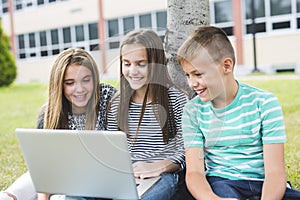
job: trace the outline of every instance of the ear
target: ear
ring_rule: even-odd
[[[224,74],[228,74],[233,72],[233,60],[230,58],[227,58],[223,59],[223,70]]]

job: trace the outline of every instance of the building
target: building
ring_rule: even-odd
[[[119,43],[124,33],[133,29],[151,27],[163,38],[166,26],[167,16],[167,0],[47,0],[2,0],[0,4],[0,14],[5,32],[13,38],[12,46],[14,50],[18,68],[17,82],[28,82],[32,81],[47,82],[52,62],[57,54],[68,47],[80,47],[89,51],[93,55],[99,66],[103,78],[118,78],[118,65]],[[252,0],[210,0],[210,23],[223,29],[229,36],[237,52],[237,71],[244,72],[252,72],[255,62],[259,70],[271,73],[282,70],[299,71],[300,59],[296,52],[300,51],[300,0],[253,0],[255,13],[255,36],[253,33]],[[13,15],[9,13],[10,3],[12,1]],[[104,45],[99,47],[99,41],[104,41]],[[105,51],[99,50],[104,47]],[[254,46],[256,53],[254,57]]]

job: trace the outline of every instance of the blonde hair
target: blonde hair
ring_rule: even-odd
[[[202,26],[193,32],[188,38],[181,46],[178,51],[177,57],[179,64],[183,65],[185,62],[189,62],[193,60],[201,49],[206,49],[209,55],[214,63],[218,64],[225,58],[231,58],[233,61],[233,67],[235,64],[235,53],[231,43],[226,34],[222,29],[212,26]]]
[[[94,87],[94,91],[87,105],[86,116],[86,121],[85,128],[90,130],[95,129],[99,105],[100,92],[99,85],[99,74],[97,66],[93,58],[85,50],[77,48],[69,48],[58,55],[52,66],[49,83],[49,87],[48,102],[45,109],[44,124],[44,128],[49,129],[69,129],[69,125],[68,114],[72,112],[72,104],[68,101],[64,95],[63,86],[65,73],[68,66],[73,64],[77,65],[81,65],[87,68],[91,71],[93,80]]]

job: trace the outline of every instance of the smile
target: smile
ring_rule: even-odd
[[[203,94],[206,90],[207,89],[199,89],[194,91],[199,95]]]
[[[87,94],[82,94],[84,95],[73,95],[76,100],[82,100],[86,98]]]
[[[143,79],[143,77],[130,77],[131,80],[135,81],[139,81]]]

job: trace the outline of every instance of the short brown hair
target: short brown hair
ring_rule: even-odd
[[[235,64],[235,53],[231,43],[226,34],[222,29],[212,26],[202,26],[195,30],[188,38],[179,49],[177,56],[178,62],[182,65],[184,62],[193,60],[197,55],[198,51],[202,48],[206,49],[212,59],[212,61],[216,63],[220,63],[223,58],[230,57],[233,61],[233,67]]]

